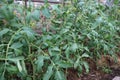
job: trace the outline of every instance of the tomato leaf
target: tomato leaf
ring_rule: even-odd
[[[60,71],[57,70],[55,74],[55,80],[66,80],[66,78],[64,72]]]
[[[49,80],[53,73],[53,66],[48,66],[48,68],[46,72],[43,77],[43,80]]]

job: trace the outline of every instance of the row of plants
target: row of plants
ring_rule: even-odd
[[[73,68],[77,70],[78,70],[78,74],[82,73],[82,71],[86,71],[87,74],[89,71],[89,64],[88,64],[86,59],[90,58],[96,61],[102,55],[107,55],[116,56],[116,53],[119,52],[120,30],[120,13],[120,6],[116,5],[118,4],[118,0],[116,0],[116,1],[112,7],[108,7],[95,1],[87,0],[74,0],[68,1],[68,3],[64,5],[52,5],[52,6],[46,1],[44,6],[36,8],[35,9],[32,5],[27,8],[23,6],[12,3],[9,4],[7,1],[2,1],[0,4],[0,56],[0,80],[19,80],[17,79],[24,80],[67,80],[68,69]],[[42,25],[39,30],[42,33],[38,34],[35,29],[37,28],[38,29],[37,25],[38,26]],[[53,10],[49,10],[49,7],[53,8],[51,9]]]

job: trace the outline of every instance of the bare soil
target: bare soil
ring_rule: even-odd
[[[120,57],[116,58],[118,59],[118,63],[116,63],[118,64],[114,63],[114,61],[110,59],[114,59],[108,56],[102,56],[101,59],[100,58],[98,62],[97,62],[91,61],[93,60],[88,59],[88,61],[90,68],[90,72],[88,73],[86,73],[84,69],[82,72],[84,72],[79,75],[81,76],[78,76],[78,71],[73,69],[68,69],[67,80],[112,80],[114,77],[119,76],[120,76]],[[97,63],[99,63],[99,66],[102,66],[103,67],[107,65],[108,66],[110,66],[110,72],[106,73],[101,69],[99,68],[98,70],[98,67],[97,69],[98,65],[96,66]]]
[[[111,80],[116,76],[120,76],[120,70],[118,68],[117,70],[113,69],[112,68],[112,72],[108,74],[100,71],[93,71],[88,74],[82,74],[80,78],[77,80]]]
[[[85,72],[80,75],[80,77],[76,76],[78,75],[76,70],[70,69],[68,72],[67,80],[111,80],[116,76],[120,76],[120,69],[110,69],[113,71],[110,73],[106,73],[100,70],[93,70],[88,73],[89,74],[85,73]]]

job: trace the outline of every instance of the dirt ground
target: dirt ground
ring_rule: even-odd
[[[103,72],[97,71],[93,71],[88,74],[84,74],[80,77],[81,78],[77,80],[111,80],[116,76],[120,76],[120,68],[119,70],[117,69],[118,70],[112,69],[112,72],[108,74]]]
[[[72,69],[69,71],[68,70],[69,74],[67,77],[67,80],[111,80],[116,76],[120,76],[120,69],[111,69],[112,72],[110,73],[106,73],[102,71],[98,70],[93,70],[88,73],[89,74],[85,73],[82,73],[79,78],[77,75],[77,71],[76,71]]]
[[[103,71],[103,69],[98,69],[96,65],[96,62],[91,61],[93,60],[88,60],[88,61],[90,68],[90,72],[88,74],[84,71],[82,71],[83,73],[82,72],[78,78],[78,71],[73,69],[69,69],[68,71],[67,80],[112,80],[114,77],[119,76],[120,78],[120,66],[119,68],[120,64],[120,63],[116,65],[117,64],[113,64],[115,63],[111,60],[113,58],[106,56],[108,57],[104,56],[106,57],[101,57],[100,61],[97,62],[101,65],[98,66],[103,66],[107,64],[107,66],[112,66],[112,69],[111,67],[107,70],[111,70],[108,72]],[[120,61],[119,59],[120,59],[118,56],[118,60]]]

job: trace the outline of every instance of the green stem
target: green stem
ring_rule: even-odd
[[[33,76],[32,74],[33,80],[36,80],[35,73],[35,67],[32,59],[30,60],[33,68]]]
[[[0,58],[1,61],[7,60],[9,59],[4,58]]]
[[[4,58],[5,62],[5,65],[4,70],[2,75],[3,77],[6,71],[7,60],[9,60],[7,58],[10,46],[10,43],[11,45],[13,38],[14,40],[14,37],[16,34],[17,33],[21,30],[21,28],[13,34],[8,44],[7,45],[6,53],[5,56],[5,60]]]
[[[33,80],[36,80],[35,73],[35,68],[34,63],[32,58],[30,57],[30,61],[32,65],[33,71],[33,72],[32,76]],[[29,50],[28,48],[28,53],[30,56],[31,53],[31,46],[28,40],[29,39],[26,39],[28,46]]]

